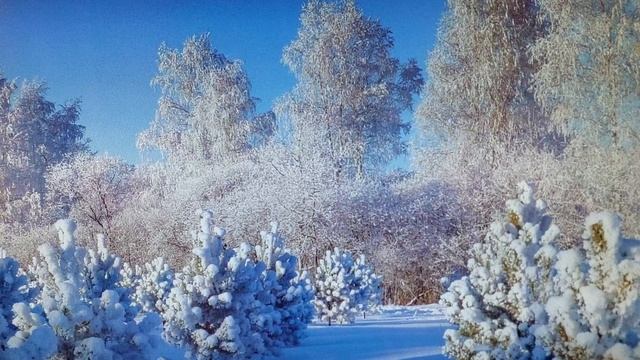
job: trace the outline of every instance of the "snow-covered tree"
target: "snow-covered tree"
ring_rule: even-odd
[[[127,205],[133,191],[133,167],[118,158],[106,155],[95,156],[87,153],[81,153],[66,160],[50,168],[46,175],[47,199],[48,207],[60,217],[72,217],[91,233],[103,233],[109,238],[117,239],[124,231],[118,232],[117,217],[122,210]],[[116,243],[114,248],[120,254],[129,255],[128,246],[134,243]]]
[[[578,0],[574,1],[552,0],[538,0],[540,23],[547,24],[546,35],[537,41],[532,48],[534,59],[541,67],[535,74],[534,88],[536,98],[550,115],[554,125],[566,134],[583,136],[591,143],[626,147],[640,142],[640,99],[638,90],[640,86],[640,53],[636,50],[640,39],[640,8],[636,0]]]
[[[89,251],[76,245],[75,233],[76,225],[72,220],[59,220],[55,225],[60,237],[60,247],[45,243],[38,248],[43,261],[36,267],[37,282],[43,287],[39,299],[46,318],[58,339],[58,346],[55,356],[62,358],[120,359],[133,358],[155,358],[155,348],[163,343],[160,337],[160,319],[155,313],[139,317],[128,296],[129,290],[120,286],[121,259],[109,253],[104,244],[104,237],[98,237],[98,251]]]
[[[311,302],[314,296],[312,287],[306,272],[297,272],[298,260],[285,246],[284,241],[278,230],[278,224],[273,222],[271,232],[261,232],[262,243],[255,248],[258,260],[265,264],[265,269],[262,273],[261,278],[264,285],[263,290],[267,292],[263,296],[265,305],[273,307],[278,313],[277,320],[272,329],[269,329],[267,342],[275,346],[297,345],[313,315],[313,306]]]
[[[301,23],[297,38],[284,49],[283,62],[291,69],[297,80],[295,88],[281,99],[276,109],[277,115],[291,122],[295,146],[301,149],[299,156],[322,151],[331,161],[336,177],[363,177],[372,170],[383,168],[387,162],[405,151],[403,136],[410,126],[401,119],[401,112],[411,107],[413,95],[417,93],[423,82],[420,71],[413,59],[404,65],[392,56],[393,38],[390,31],[377,21],[365,16],[352,0],[330,2],[311,0],[304,5],[300,19]]]
[[[591,214],[586,218],[583,247],[563,251],[558,254],[555,266],[554,295],[547,301],[546,308],[549,318],[549,324],[536,332],[540,342],[549,348],[549,353],[555,358],[570,359],[640,359],[640,347],[638,343],[638,329],[640,325],[640,293],[640,240],[623,238],[621,231],[622,221],[617,215],[605,212]]]
[[[138,142],[141,149],[158,149],[171,160],[184,159],[212,160],[216,161],[232,159],[252,146],[252,133],[260,132],[262,136],[272,131],[274,116],[267,114],[254,116],[255,104],[250,94],[250,83],[240,61],[229,59],[212,47],[209,37],[206,33],[198,37],[194,36],[186,40],[181,51],[162,45],[159,51],[159,67],[157,76],[152,81],[162,92],[156,117],[147,130],[140,134]]]
[[[0,74],[0,137],[0,222],[23,221],[27,218],[35,218],[44,194],[45,187],[44,174],[47,168],[59,162],[67,155],[87,150],[86,140],[83,139],[84,127],[77,124],[79,113],[79,102],[73,102],[59,107],[45,98],[46,85],[42,83],[26,82],[20,86]]]
[[[354,261],[350,252],[335,248],[333,251],[327,250],[324,259],[321,259],[315,273],[315,289],[316,297],[314,301],[317,318],[328,323],[329,325],[337,323],[341,324],[354,322],[357,312],[355,300],[357,300],[356,295],[358,291],[354,285]]]
[[[439,28],[436,43],[428,59],[428,81],[418,113],[418,123],[429,137],[435,132],[449,136],[463,137],[476,144],[485,146],[497,142],[525,141],[535,144],[546,132],[546,119],[534,99],[530,87],[533,73],[538,65],[530,60],[529,48],[543,32],[543,25],[536,21],[537,5],[536,0],[449,0]]]
[[[376,312],[382,303],[382,278],[375,273],[371,265],[366,263],[364,254],[356,259],[353,270],[354,282],[356,291],[354,295],[354,302],[356,307],[356,311],[366,317],[366,314]]]
[[[0,359],[42,359],[47,358],[54,353],[57,341],[55,335],[42,316],[33,310],[30,306],[35,294],[33,289],[29,287],[27,276],[22,273],[18,263],[15,259],[8,257],[4,251],[0,249]]]
[[[235,249],[228,249],[223,242],[224,230],[212,227],[211,211],[202,211],[200,215],[200,229],[195,240],[199,243],[193,250],[195,256],[182,272],[177,274],[162,313],[165,324],[165,337],[171,342],[187,348],[187,355],[200,359],[221,358],[249,358],[263,353],[265,349],[261,335],[253,332],[249,314],[260,312],[261,305],[255,298],[260,281],[256,263],[250,258],[252,249],[250,245],[244,244]]]
[[[181,49],[172,49],[163,44],[159,51],[159,69],[152,82],[161,92],[155,119],[146,130],[139,135],[138,146],[143,150],[160,151],[166,161],[139,167],[135,176],[136,182],[140,185],[118,226],[137,231],[128,231],[124,235],[142,233],[149,243],[160,245],[152,247],[142,244],[135,248],[142,249],[153,257],[164,256],[172,265],[183,266],[190,253],[191,245],[188,236],[193,213],[200,208],[212,208],[224,218],[236,219],[229,213],[241,207],[228,205],[222,199],[229,198],[235,191],[242,192],[242,185],[252,177],[244,175],[256,169],[252,151],[268,142],[275,130],[275,118],[272,112],[255,114],[255,100],[250,93],[250,83],[240,61],[228,58],[212,47],[208,34],[187,39]],[[172,249],[169,255],[159,250],[166,248]],[[145,257],[144,253],[137,251],[136,258]],[[250,234],[255,237],[259,229]]]
[[[442,295],[441,301],[451,322],[457,325],[457,329],[450,329],[445,332],[445,354],[457,359],[482,359],[486,358],[501,359],[522,359],[544,357],[544,349],[537,345],[533,333],[536,327],[545,324],[544,302],[551,295],[553,259],[556,253],[554,242],[560,231],[546,213],[546,203],[534,198],[531,187],[525,183],[519,183],[519,198],[507,201],[507,211],[502,219],[491,224],[490,230],[482,242],[474,245],[468,263],[469,275],[452,282],[448,288],[448,292]]]

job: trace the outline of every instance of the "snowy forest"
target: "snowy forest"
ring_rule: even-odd
[[[404,62],[393,56],[394,31],[365,13],[354,0],[308,0],[301,9],[296,37],[282,50],[282,63],[295,76],[295,86],[280,96],[270,111],[259,112],[242,59],[230,58],[215,47],[215,34],[195,34],[177,48],[158,43],[156,76],[148,80],[159,95],[154,118],[136,140],[144,161],[133,164],[114,156],[95,153],[80,121],[82,113],[78,100],[59,104],[47,99],[48,83],[0,76],[0,359],[251,358],[278,357],[283,348],[299,345],[309,323],[318,322],[338,328],[381,311],[381,306],[437,304],[451,325],[444,333],[442,354],[455,359],[640,359],[640,240],[640,123],[640,1],[632,0],[448,0],[432,51]],[[407,158],[407,166],[392,166],[399,157]]]

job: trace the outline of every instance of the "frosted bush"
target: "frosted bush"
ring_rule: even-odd
[[[533,333],[536,327],[545,324],[544,302],[551,292],[552,261],[556,253],[554,242],[560,232],[546,213],[546,206],[543,201],[534,199],[531,187],[524,183],[519,183],[519,198],[507,201],[507,211],[503,219],[493,222],[483,241],[473,246],[468,264],[469,275],[451,283],[446,293],[442,295],[441,301],[451,322],[457,325],[457,329],[450,329],[445,332],[445,354],[456,359],[520,359],[544,357],[544,350],[537,345]]]
[[[356,261],[353,269],[354,285],[356,291],[354,295],[354,302],[357,312],[361,314],[365,317],[367,313],[373,313],[378,311],[382,301],[382,277],[377,275],[374,271],[371,265],[366,263],[364,255],[361,255]]]
[[[328,250],[325,255],[324,259],[321,259],[315,273],[315,287],[316,297],[314,303],[318,319],[329,324],[338,323],[342,324],[354,322],[355,316],[357,312],[355,305],[355,295],[357,292],[352,285],[354,281],[354,273],[353,275],[354,262],[351,253],[335,248],[333,252]]]

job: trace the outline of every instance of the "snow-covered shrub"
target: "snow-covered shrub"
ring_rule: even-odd
[[[162,343],[159,333],[160,320],[156,313],[138,317],[135,308],[130,305],[129,290],[120,286],[121,277],[120,272],[122,263],[119,257],[110,254],[104,244],[104,237],[98,237],[98,251],[88,251],[76,245],[74,233],[76,226],[72,220],[59,220],[55,225],[60,237],[60,247],[55,247],[50,244],[42,244],[39,249],[43,261],[36,267],[38,283],[42,286],[40,301],[46,318],[58,339],[57,357],[64,358],[116,359],[135,358],[154,358],[155,348]]]
[[[446,294],[442,295],[441,302],[446,308],[446,315],[458,328],[445,331],[445,354],[457,359],[483,358],[514,359],[537,357],[545,353],[536,344],[533,332],[536,326],[545,324],[544,302],[550,294],[553,259],[556,253],[554,242],[560,231],[546,213],[546,206],[543,201],[534,199],[531,187],[525,183],[519,183],[519,199],[506,201],[507,211],[503,220],[495,221],[483,241],[473,246],[468,264],[469,275],[451,283]]]
[[[257,265],[250,257],[252,249],[247,243],[235,249],[227,249],[223,241],[224,230],[212,226],[211,212],[204,211],[200,213],[201,227],[196,239],[200,244],[192,250],[195,256],[182,272],[177,274],[162,313],[165,323],[165,336],[170,342],[186,347],[187,355],[199,359],[222,358],[249,358],[265,351],[262,336],[252,331],[249,315],[259,313],[261,304],[254,298],[260,285]]]
[[[272,223],[271,232],[261,232],[262,243],[255,248],[258,260],[265,264],[265,268],[261,275],[264,292],[261,297],[264,304],[273,307],[278,313],[272,326],[268,331],[267,344],[273,346],[294,345],[298,344],[303,332],[313,315],[313,306],[311,302],[314,296],[312,287],[306,272],[297,272],[298,259],[285,247],[283,238],[278,231],[277,223]]]
[[[382,290],[381,286],[382,278],[375,273],[371,265],[366,263],[364,254],[356,259],[353,271],[354,284],[356,292],[353,297],[356,311],[366,317],[366,313],[372,313],[377,311],[381,305],[382,301]]]
[[[316,298],[314,302],[318,318],[329,323],[351,323],[355,320],[355,316],[360,313],[364,316],[368,312],[375,312],[381,303],[381,277],[374,273],[373,268],[365,262],[365,257],[361,256],[354,260],[350,252],[335,248],[333,252],[327,251],[324,259],[320,260],[315,276],[315,284]]]
[[[571,249],[558,253],[555,266],[554,295],[547,301],[546,308],[549,318],[549,325],[539,328],[536,334],[540,341],[547,346],[553,357],[565,359],[640,359],[639,333],[640,323],[640,240],[624,239],[621,234],[621,220],[617,215],[606,213],[592,213],[585,221],[584,243],[582,249]]]
[[[330,325],[333,323],[353,323],[356,313],[355,295],[357,292],[354,286],[354,275],[353,271],[354,265],[354,261],[350,252],[336,248],[332,251],[328,250],[325,255],[324,259],[321,259],[315,273],[315,287],[316,297],[314,301],[317,316],[321,321],[325,321]]]
[[[134,270],[130,269],[128,270],[130,281],[135,289],[132,295],[132,299],[135,304],[140,307],[143,312],[155,312],[162,313],[165,302],[173,285],[173,281],[175,277],[174,271],[162,257],[158,257],[149,263],[145,263],[142,267],[137,265]]]
[[[0,359],[19,359],[24,358],[41,359],[49,357],[56,350],[56,338],[51,329],[37,312],[33,311],[29,304],[35,295],[33,289],[29,288],[27,277],[21,273],[18,262],[14,259],[6,256],[5,251],[0,249]]]

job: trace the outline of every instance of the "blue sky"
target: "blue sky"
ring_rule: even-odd
[[[155,73],[157,49],[163,41],[172,47],[180,47],[184,40],[191,35],[209,32],[214,46],[229,57],[243,60],[252,83],[252,95],[261,99],[257,110],[262,111],[270,109],[273,101],[293,86],[294,78],[280,60],[283,47],[295,38],[302,1],[292,0],[127,1],[66,1],[0,0],[0,71],[10,78],[45,80],[49,87],[48,98],[58,103],[77,98],[82,100],[81,124],[86,126],[94,150],[119,156],[134,163],[140,160],[135,144],[136,135],[153,119],[159,93],[148,84]],[[393,31],[396,42],[394,54],[402,60],[414,57],[424,66],[426,56],[433,44],[439,19],[444,8],[444,0],[360,0],[358,4],[366,14],[379,20]]]

